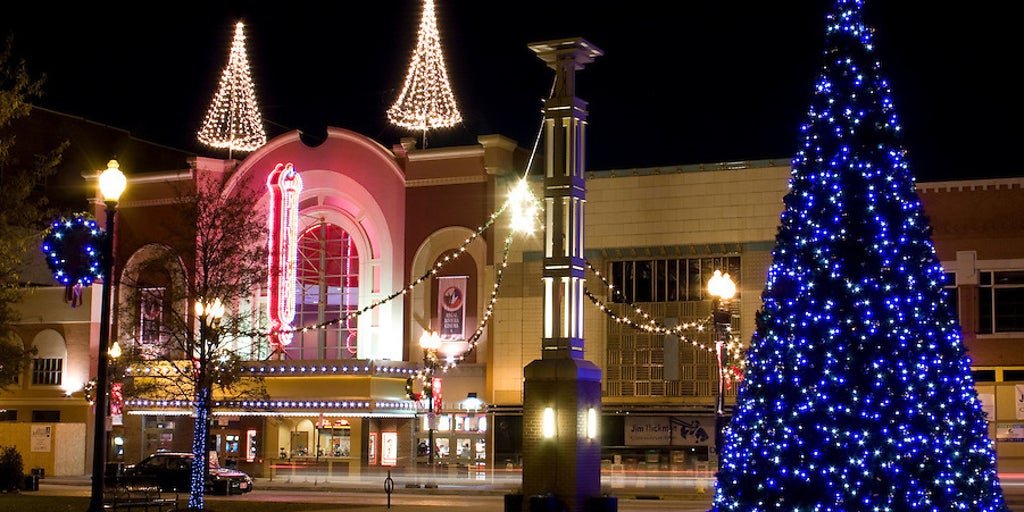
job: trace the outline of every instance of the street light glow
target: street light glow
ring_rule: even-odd
[[[420,338],[420,347],[428,351],[435,351],[439,349],[441,345],[441,339],[439,334],[435,331],[429,330],[425,330]]]
[[[101,173],[99,177],[99,188],[106,202],[112,202],[116,203],[126,187],[126,178],[122,171],[119,170],[119,164],[115,159],[111,159],[108,163],[108,168]]]
[[[721,270],[715,270],[713,276],[709,279],[708,286],[708,291],[711,296],[726,300],[732,299],[736,293],[736,286],[730,277],[728,273],[722,274]]]

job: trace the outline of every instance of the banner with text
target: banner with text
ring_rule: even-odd
[[[440,324],[439,336],[442,340],[451,341],[462,341],[466,339],[465,331],[466,301],[467,276],[447,276],[438,278],[438,316]]]
[[[710,446],[713,442],[713,418],[705,419],[695,416],[627,416],[624,422],[624,441],[626,446]]]

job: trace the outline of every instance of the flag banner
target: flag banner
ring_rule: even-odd
[[[449,276],[438,278],[438,317],[440,321],[440,329],[439,334],[442,340],[449,341],[462,341],[466,340],[465,331],[465,320],[466,314],[465,301],[468,276]]]

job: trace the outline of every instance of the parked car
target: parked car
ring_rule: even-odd
[[[192,453],[158,452],[147,457],[136,464],[127,466],[123,469],[122,478],[141,479],[154,482],[165,492],[188,492],[190,488],[192,462],[194,457]],[[226,495],[248,493],[254,488],[252,478],[245,472],[221,467],[211,461],[208,479],[206,483],[206,493]]]

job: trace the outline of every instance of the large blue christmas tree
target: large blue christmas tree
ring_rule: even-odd
[[[930,229],[917,196],[888,83],[880,76],[872,41],[872,30],[864,24],[861,0],[838,0],[828,16],[823,68],[815,86],[806,124],[801,128],[803,144],[795,158],[757,325],[748,354],[747,374],[738,394],[736,413],[727,431],[713,509],[744,511],[1007,511],[996,472],[994,452],[954,313],[943,296],[944,275],[931,242]]]

